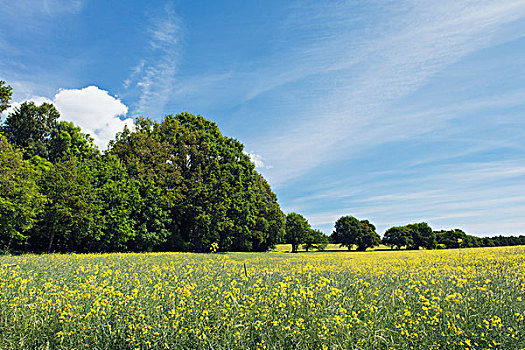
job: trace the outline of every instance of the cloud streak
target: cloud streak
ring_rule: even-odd
[[[408,25],[397,25],[397,31],[385,33],[379,38],[366,38],[369,44],[357,49],[353,54],[368,62],[363,68],[363,72],[352,77],[348,75],[347,84],[342,86],[322,101],[317,101],[313,111],[301,115],[295,119],[307,121],[296,126],[291,133],[287,130],[281,135],[266,136],[258,142],[258,151],[275,164],[275,172],[267,172],[273,184],[281,184],[329,161],[360,152],[364,149],[410,136],[407,132],[415,135],[432,126],[423,118],[410,119],[403,115],[392,115],[388,108],[421,87],[438,71],[475,51],[490,45],[494,35],[501,26],[525,16],[525,2],[503,2],[493,3],[479,2],[466,5],[453,2],[441,2],[437,7],[414,4],[412,9],[399,21]],[[340,37],[330,44],[341,47]],[[343,68],[338,74],[343,76],[348,73]],[[340,13],[347,13],[342,7]],[[339,65],[345,67],[344,60]],[[309,67],[303,67],[307,72]]]
[[[132,70],[131,74],[123,83],[124,95],[138,93],[138,102],[133,105],[132,111],[134,115],[143,115],[157,118],[161,117],[165,107],[174,91],[176,83],[176,74],[178,70],[178,64],[182,49],[183,32],[180,18],[176,15],[172,6],[166,4],[161,15],[151,17],[148,31],[150,39],[146,54]]]

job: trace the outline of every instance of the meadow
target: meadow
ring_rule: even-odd
[[[0,256],[0,349],[7,349],[358,349],[525,349],[525,246],[501,248],[482,248],[430,251],[317,252],[293,254],[279,252],[265,253],[194,254],[186,253],[44,255]]]

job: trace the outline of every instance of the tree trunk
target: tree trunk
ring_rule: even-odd
[[[51,251],[52,246],[54,238],[55,232],[54,228],[51,233],[51,237],[50,238],[48,247],[47,252],[48,253],[52,252]]]

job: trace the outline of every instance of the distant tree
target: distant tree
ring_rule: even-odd
[[[410,245],[410,249],[418,249],[421,247],[428,249],[435,249],[437,244],[436,240],[436,236],[429,225],[423,221],[422,223],[408,224],[410,225],[405,226],[410,230],[412,238],[412,244]]]
[[[413,243],[411,232],[406,226],[399,226],[395,227],[392,227],[387,230],[383,238],[383,244],[393,247],[395,246],[398,250],[402,247],[407,247],[412,245]]]
[[[315,229],[310,229],[305,239],[304,246],[303,244],[304,249],[308,252],[310,248],[311,249],[324,250],[329,242],[329,238],[322,231]]]
[[[51,137],[52,131],[56,128],[57,120],[60,115],[53,105],[45,103],[37,107],[34,102],[24,102],[21,106],[14,109],[13,113],[8,115],[1,130],[10,142],[17,147],[23,149],[25,158],[28,159],[36,155],[46,159],[48,158],[48,142]]]
[[[466,236],[465,243],[466,241],[465,246],[468,247],[482,247],[484,246],[483,239],[479,237],[467,234]]]
[[[368,248],[376,246],[380,244],[381,240],[376,231],[376,227],[367,220],[360,221],[352,216],[343,216],[336,221],[335,225],[335,229],[331,236],[331,242],[347,247],[350,251],[354,245],[358,251],[364,251]]]
[[[485,237],[483,238],[482,239],[484,248],[485,247],[494,247],[495,245],[494,241],[489,237]]]
[[[5,86],[6,82],[2,80],[0,80],[0,114],[4,111],[9,107],[10,107],[9,103],[12,95],[12,88],[10,85],[6,85]]]
[[[30,162],[24,160],[21,152],[13,147],[1,133],[0,136],[0,249],[7,251],[14,249],[20,250],[28,238],[27,231],[32,227],[46,200],[39,190],[35,180],[36,171]]]
[[[335,225],[335,229],[331,236],[331,240],[333,243],[340,244],[341,247],[347,247],[350,251],[353,246],[358,246],[361,238],[363,234],[361,225],[358,219],[352,216],[343,216],[336,221]]]
[[[436,238],[437,244],[441,244],[445,245],[447,249],[453,248],[468,247],[472,246],[472,239],[468,238],[465,232],[459,229],[455,229],[446,231],[444,230],[439,231],[435,231]]]
[[[285,242],[292,245],[292,252],[297,252],[299,245],[305,243],[306,240],[311,230],[310,226],[307,220],[301,215],[297,213],[293,212],[286,215],[285,234]]]
[[[376,227],[367,220],[363,220],[359,222],[362,229],[362,236],[357,247],[357,251],[364,251],[368,248],[372,248],[381,244],[380,236],[376,232]]]

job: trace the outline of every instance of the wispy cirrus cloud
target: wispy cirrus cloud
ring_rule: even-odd
[[[132,107],[132,114],[137,115],[143,115],[157,118],[160,117],[175,88],[179,61],[182,50],[183,33],[182,22],[171,5],[167,4],[162,8],[162,13],[150,16],[148,32],[149,36],[149,46],[145,51],[145,55],[133,69],[129,76],[123,83],[124,95],[136,95],[137,101]]]
[[[289,202],[289,211],[299,210],[307,216],[313,225],[322,229],[330,233],[335,222],[340,216],[351,215],[372,220],[376,225],[381,235],[388,227],[421,221],[428,222],[434,229],[461,228],[475,235],[524,234],[523,225],[518,219],[525,208],[525,168],[522,161],[509,161],[441,165],[430,168],[409,168],[390,175],[381,177],[379,181],[369,182],[362,186],[357,186],[351,181],[326,184],[316,197],[308,198],[298,198]],[[338,208],[330,210],[318,210],[330,202]]]
[[[411,137],[406,132],[416,134],[432,126],[425,118],[408,119],[406,115],[393,113],[389,109],[399,101],[423,86],[435,74],[445,67],[476,51],[501,42],[504,38],[495,38],[495,34],[502,26],[525,16],[525,1],[479,2],[469,3],[446,1],[430,6],[425,3],[415,2],[408,6],[406,13],[401,14],[386,33],[376,33],[374,37],[364,36],[362,44],[350,46],[351,57],[360,57],[359,72],[346,65],[344,57],[332,64],[343,68],[337,70],[338,77],[334,77],[335,93],[327,93],[323,98],[316,100],[312,109],[297,116],[293,130],[288,129],[280,136],[278,131],[272,136],[266,135],[258,141],[258,151],[275,164],[275,170],[267,173],[274,184],[283,183],[332,160],[357,154],[363,150],[401,138]],[[333,41],[319,46],[328,48],[327,53],[338,47],[340,52],[345,52],[346,37],[336,36]],[[338,13],[347,13],[343,4]],[[303,70],[310,71],[306,65]]]

